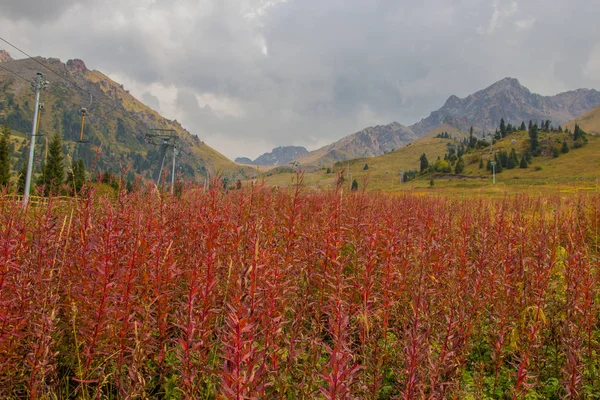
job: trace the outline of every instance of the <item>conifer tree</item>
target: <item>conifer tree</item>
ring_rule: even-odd
[[[506,125],[504,119],[505,118],[501,118],[500,126],[500,130],[501,136],[502,138],[506,137],[507,133],[507,130]]]
[[[429,163],[425,153],[423,153],[420,158],[420,172],[422,173],[429,167]]]
[[[570,149],[569,148],[568,144],[565,139],[562,144],[561,151],[564,154],[568,153]]]
[[[521,160],[519,166],[522,169],[524,169],[528,167],[528,164],[526,155],[522,155]]]
[[[537,155],[539,150],[538,131],[538,129],[537,124],[533,124],[529,130],[530,145],[529,148],[531,152],[533,155]]]
[[[519,163],[518,164],[518,159],[515,151],[513,147],[506,161],[506,168],[509,169],[514,169]]]
[[[520,127],[520,130],[523,131],[527,130],[527,128],[524,121],[522,121],[522,123]]]
[[[2,127],[2,132],[0,138],[0,188],[6,187],[10,186],[10,153],[9,146],[11,130],[7,124]]]
[[[464,169],[464,161],[461,156],[461,158],[459,158],[455,166],[455,174],[459,174],[463,173]]]
[[[495,169],[496,173],[500,173],[504,171],[503,170],[502,160],[496,155],[495,157],[496,165]]]
[[[51,193],[56,193],[64,181],[64,156],[62,152],[62,141],[60,135],[55,134],[48,146],[48,158],[42,169],[42,173],[38,184],[45,186],[45,195],[49,195]]]
[[[17,183],[17,193],[22,195],[24,193],[26,181],[28,159],[25,159],[19,172],[19,175]]]
[[[81,190],[85,182],[86,178],[85,174],[86,172],[84,163],[82,158],[78,161],[73,162],[72,166],[67,176],[67,182],[71,188],[72,192],[77,193]]]

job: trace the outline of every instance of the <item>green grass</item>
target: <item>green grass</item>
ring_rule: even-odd
[[[447,139],[437,139],[428,135],[405,147],[377,157],[356,159],[336,164],[331,174],[326,174],[326,168],[310,173],[304,173],[304,185],[317,189],[335,186],[338,172],[343,170],[344,176],[348,178],[348,170],[359,183],[359,190],[368,180],[367,191],[404,192],[431,194],[442,194],[471,196],[479,194],[488,196],[500,196],[523,193],[537,194],[560,193],[572,193],[578,191],[598,191],[600,172],[600,137],[588,135],[589,143],[580,149],[571,148],[570,152],[554,158],[550,155],[542,155],[534,158],[528,168],[504,169],[502,173],[496,174],[496,185],[492,184],[492,174],[484,168],[479,169],[479,160],[483,159],[485,165],[490,157],[489,148],[473,151],[465,156],[465,171],[460,177],[450,174],[427,174],[407,183],[401,183],[400,172],[419,168],[419,157],[425,152],[431,164],[447,151],[447,144],[454,141]],[[494,152],[501,151],[509,152],[514,147],[519,156],[528,149],[528,132],[516,132],[494,144]],[[269,185],[285,187],[295,183],[295,175],[288,172],[265,177]],[[567,134],[539,132],[539,140],[542,146],[554,145],[560,147]],[[432,188],[429,183],[431,179],[435,180]],[[363,169],[365,163],[369,166],[368,170]],[[348,190],[351,182],[346,180]]]

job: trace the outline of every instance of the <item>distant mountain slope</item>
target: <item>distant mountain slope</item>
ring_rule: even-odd
[[[463,99],[451,95],[441,109],[432,112],[430,116],[409,127],[396,123],[368,128],[345,137],[334,143],[311,152],[299,160],[305,166],[316,166],[335,161],[377,156],[403,146],[421,136],[433,137],[441,128],[450,131],[450,127],[457,132],[468,132],[472,125],[476,133],[495,131],[503,117],[507,124],[520,125],[522,121],[536,120],[551,120],[554,125],[563,124],[591,109],[600,105],[600,92],[593,89],[579,89],[558,94],[554,96],[543,96],[532,93],[514,78],[505,78]]]
[[[63,76],[67,76],[79,86],[92,93],[93,97],[90,107],[90,95],[30,59],[14,60],[2,55],[2,66],[26,78],[32,78],[39,70],[50,83],[47,90],[42,92],[41,99],[45,106],[41,117],[40,132],[44,134],[60,133],[63,138],[66,153],[73,159],[83,158],[88,168],[94,163],[98,169],[119,172],[129,164],[134,172],[149,177],[158,165],[158,148],[145,142],[145,134],[152,129],[173,129],[180,139],[181,151],[178,161],[178,171],[188,177],[206,176],[209,171],[212,177],[219,172],[231,175],[245,176],[252,170],[236,164],[204,143],[196,136],[191,134],[176,121],[168,120],[132,96],[124,87],[98,71],[89,71],[82,60],[70,60],[66,64],[57,59],[37,57],[37,60]],[[26,134],[31,131],[34,97],[28,83],[0,69],[0,124],[7,123],[13,130]],[[78,143],[81,124],[80,107],[88,107],[84,136],[90,144]],[[102,151],[97,161],[94,149],[101,144]],[[36,152],[36,164],[41,164],[42,152]],[[26,152],[21,152],[18,162],[23,162]],[[45,141],[39,140],[41,150]]]
[[[600,135],[600,106],[599,106],[576,118],[565,125],[567,127],[572,131],[574,130],[576,123],[587,133],[596,135]]]
[[[387,125],[380,125],[364,129],[351,135],[345,137],[334,143],[311,152],[297,160],[303,165],[315,166],[328,163],[356,158],[369,157],[380,155],[406,145],[417,138],[410,129],[396,122]]]
[[[309,153],[306,148],[299,146],[281,146],[273,149],[271,152],[263,154],[253,161],[246,157],[239,157],[234,161],[240,164],[270,166],[278,166],[287,164],[296,159]]]
[[[600,92],[593,89],[580,89],[566,92],[553,96],[543,96],[532,93],[515,78],[506,78],[461,100],[456,96],[450,96],[442,108],[433,112],[426,118],[410,127],[416,135],[420,136],[436,128],[443,123],[450,123],[462,130],[468,130],[468,125],[473,125],[477,131],[496,129],[503,117],[506,123],[519,124],[523,121],[536,120],[550,120],[555,124],[563,124],[572,119],[595,107],[600,105]],[[448,118],[455,118],[453,122]]]

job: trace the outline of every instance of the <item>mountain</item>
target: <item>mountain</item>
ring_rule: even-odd
[[[254,161],[247,157],[237,157],[234,161],[239,164],[248,165],[253,165]]]
[[[297,160],[304,166],[317,166],[334,162],[357,158],[377,156],[404,146],[417,138],[411,129],[396,122],[386,125],[380,125],[373,127],[369,127],[360,131],[345,137],[334,143],[313,151]]]
[[[520,125],[522,121],[536,120],[550,120],[554,125],[563,124],[593,108],[600,105],[600,92],[593,89],[579,89],[558,94],[554,96],[543,96],[532,93],[515,78],[505,78],[463,99],[454,95],[450,96],[442,107],[417,123],[407,127],[395,122],[389,125],[371,127],[345,137],[334,143],[314,151],[298,160],[305,166],[318,166],[334,161],[339,161],[357,158],[377,156],[406,145],[418,137],[435,135],[441,127],[451,128],[457,132],[468,132],[472,125],[477,133],[495,131],[503,117],[507,124]]]
[[[423,119],[410,127],[415,134],[420,136],[434,129],[443,123],[447,123],[463,130],[468,130],[471,125],[479,132],[484,130],[493,131],[499,126],[500,120],[504,117],[506,124],[520,125],[522,121],[530,121],[551,120],[554,125],[563,124],[584,113],[594,107],[600,105],[600,92],[592,89],[579,89],[558,94],[554,96],[543,96],[532,93],[515,78],[505,78],[484,89],[462,99],[452,95],[439,110],[432,112],[429,117]]]
[[[270,153],[264,153],[253,161],[246,157],[240,157],[236,158],[235,162],[240,164],[268,166],[279,166],[287,164],[296,159],[309,153],[306,148],[299,146],[281,146],[274,148]]]
[[[28,135],[31,131],[34,103],[34,95],[28,83],[14,74],[31,80],[38,70],[44,74],[50,85],[41,94],[41,102],[45,105],[40,120],[40,135],[51,135],[57,132],[63,137],[64,151],[71,159],[83,159],[87,169],[109,170],[117,174],[130,165],[129,178],[136,174],[148,177],[159,167],[159,148],[147,143],[145,135],[154,129],[173,130],[179,139],[180,151],[177,160],[177,170],[185,176],[197,179],[208,175],[215,176],[219,173],[242,177],[251,172],[250,168],[238,165],[213,149],[185,129],[175,120],[168,120],[135,98],[120,84],[115,82],[99,71],[89,70],[82,60],[69,60],[66,64],[55,58],[43,58],[14,60],[5,52],[0,52],[1,65],[13,73],[0,69],[0,124],[7,123],[20,139],[16,140],[14,154],[17,159],[13,171],[27,159]],[[46,136],[38,139],[36,149],[36,166],[41,165]],[[83,107],[87,108],[84,137],[90,143],[80,143],[81,115],[79,110]],[[171,156],[169,151],[165,162],[170,164]],[[100,145],[101,149],[96,156],[96,150]],[[70,82],[62,77],[68,77]]]

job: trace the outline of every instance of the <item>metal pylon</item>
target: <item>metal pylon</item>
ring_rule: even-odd
[[[178,136],[175,130],[171,129],[152,129],[152,133],[146,133],[146,139],[148,143],[159,146],[159,164],[154,174],[153,179],[155,179],[158,187],[160,182],[164,168],[166,154],[169,149],[172,149],[173,162],[173,166],[171,180],[171,192],[173,192],[175,178],[174,174],[175,168],[175,160],[178,153]]]

